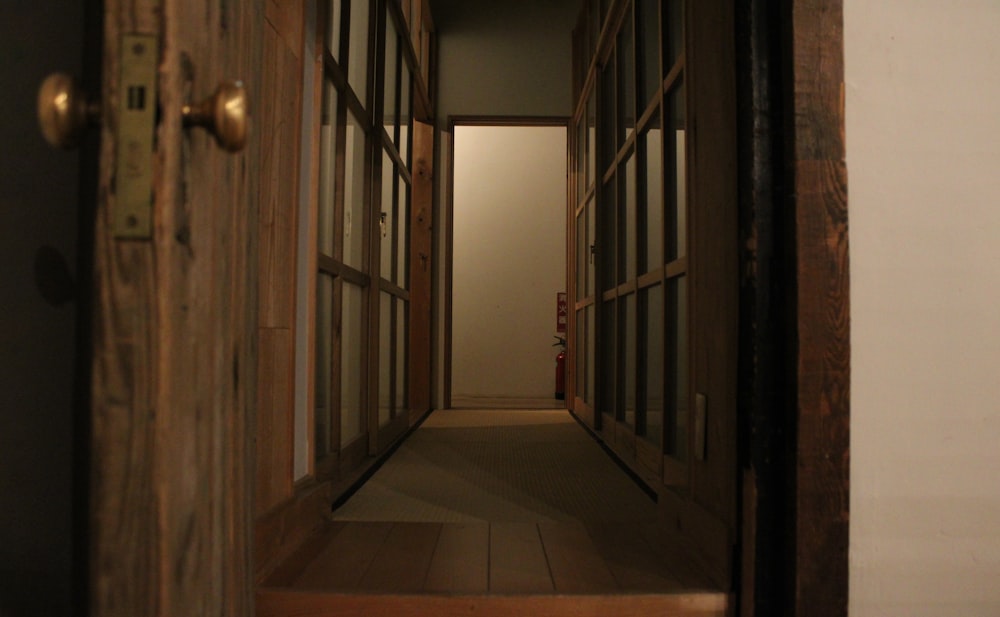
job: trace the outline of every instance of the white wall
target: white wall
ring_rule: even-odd
[[[845,1],[846,93],[851,259],[852,328],[851,617],[1000,616],[1000,362],[1000,4],[994,0],[918,0]]]
[[[556,293],[566,289],[566,150],[567,132],[566,127],[458,126],[455,131],[452,395],[456,397],[552,398],[554,394],[554,333],[556,329]]]

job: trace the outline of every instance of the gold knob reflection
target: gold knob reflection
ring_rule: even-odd
[[[241,81],[228,81],[222,83],[212,96],[198,104],[183,106],[184,126],[200,126],[212,133],[221,147],[230,152],[238,152],[245,147],[249,130],[249,107],[247,93]]]

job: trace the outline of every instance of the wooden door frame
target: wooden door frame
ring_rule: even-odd
[[[452,309],[453,287],[454,229],[454,181],[455,177],[454,150],[455,126],[562,127],[566,129],[567,157],[569,153],[569,144],[570,118],[561,116],[505,116],[475,115],[453,115],[448,117],[446,138],[441,145],[446,148],[448,161],[443,208],[445,213],[444,247],[444,348],[442,362],[443,381],[442,408],[452,408],[452,334],[453,316]],[[569,246],[565,255],[569,259]],[[569,284],[567,271],[567,290]]]
[[[844,616],[848,613],[850,472],[850,331],[846,156],[844,126],[843,0],[754,0],[737,8],[738,75],[740,98],[740,241],[741,245],[740,412],[742,493],[741,566],[737,587],[741,615],[775,615]]]
[[[752,375],[750,399],[741,400],[741,418],[780,423],[769,441],[744,440],[744,493],[743,557],[756,557],[750,566],[744,561],[742,595],[746,615],[789,614],[823,617],[847,615],[848,569],[850,365],[845,143],[844,138],[843,0],[787,0],[764,7],[764,0],[754,0],[750,13],[752,39],[764,33],[757,47],[770,67],[769,78],[761,80],[757,59],[739,77],[769,88],[768,107],[752,107],[755,118],[772,122],[766,143],[754,143],[751,158],[764,157],[746,178],[755,184],[741,188],[741,197],[752,201],[742,206],[746,247],[742,264],[754,266],[752,294],[771,308],[758,304],[743,311],[744,324],[754,325],[746,350],[758,343],[765,345]],[[251,344],[234,354],[234,371],[241,377],[236,406],[253,416],[252,375],[258,351]],[[251,577],[242,555],[235,555],[239,567],[225,576],[237,597],[247,593]],[[244,506],[229,513],[241,536],[254,515],[245,496],[238,490],[229,506]],[[245,292],[252,293],[256,266],[250,258],[255,247],[253,230],[247,230]],[[102,257],[96,277],[108,276],[103,259],[117,255],[114,243],[102,236],[95,245]],[[238,450],[240,441],[252,452],[253,430],[239,430],[219,437]],[[128,443],[96,442],[94,455],[114,457],[129,451]],[[191,597],[170,597],[168,604],[197,602],[202,586],[196,585],[177,591]],[[98,328],[95,347],[112,349],[118,339]],[[768,453],[776,455],[780,463],[767,469],[758,466]],[[136,604],[143,607],[145,588],[131,592]],[[784,566],[766,572],[761,567],[765,559]],[[105,366],[95,364],[96,379],[103,379]],[[766,596],[776,610],[768,613],[762,607]],[[131,404],[115,406],[126,418]],[[763,417],[742,412],[769,409]],[[96,586],[91,591],[93,604],[101,594]],[[133,558],[143,546],[131,543]],[[103,400],[93,400],[94,409],[104,408]],[[171,114],[170,122],[179,124],[178,114]],[[94,538],[94,545],[107,542],[107,538]],[[229,323],[230,334],[242,325]],[[235,463],[244,470],[246,460]]]

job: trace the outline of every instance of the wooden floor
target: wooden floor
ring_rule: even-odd
[[[588,508],[595,515],[577,520],[561,515],[562,501],[539,505],[537,498],[530,500],[530,511],[546,514],[526,516],[524,511],[501,507],[495,520],[481,520],[482,508],[468,508],[455,520],[456,490],[466,501],[488,501],[469,492],[469,481],[450,486],[446,471],[462,459],[448,458],[444,468],[434,473],[402,456],[394,463],[407,469],[386,470],[374,497],[361,499],[353,520],[334,520],[280,567],[259,587],[257,600],[259,616],[412,615],[499,615],[649,616],[726,615],[727,598],[669,551],[656,522],[646,515],[607,517],[604,506]],[[381,509],[398,519],[409,510],[436,516],[447,513],[441,520],[377,520]],[[592,441],[583,440],[579,447],[589,456],[601,457],[589,465],[599,470],[608,456]],[[437,453],[442,437],[414,439],[411,447]],[[538,426],[538,436],[554,435],[552,423],[535,415],[528,424]],[[400,499],[401,507],[392,507],[385,496],[406,486],[414,489]],[[526,492],[505,482],[505,503]],[[408,484],[391,484],[394,475],[408,470]],[[476,415],[471,423],[458,416],[467,431],[484,419]],[[624,509],[646,507],[642,500],[622,503]],[[560,432],[561,457],[565,457],[568,439]],[[446,509],[424,506],[431,499],[450,506]],[[578,491],[573,490],[566,504],[576,503]],[[454,423],[457,417],[443,416],[436,421]],[[477,474],[475,484],[492,486]],[[463,432],[456,438],[465,444],[470,436]],[[476,448],[488,447],[483,439]]]

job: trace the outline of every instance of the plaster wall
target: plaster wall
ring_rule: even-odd
[[[552,398],[554,394],[554,335],[556,328],[556,293],[566,290],[565,236],[566,204],[566,149],[567,131],[565,127],[457,126],[455,136],[452,391],[453,397]]]
[[[850,617],[994,616],[1000,613],[1000,458],[1000,188],[1000,78],[1000,4],[992,0],[958,0],[946,3],[907,0],[845,1],[846,129],[849,187],[852,324]]]

